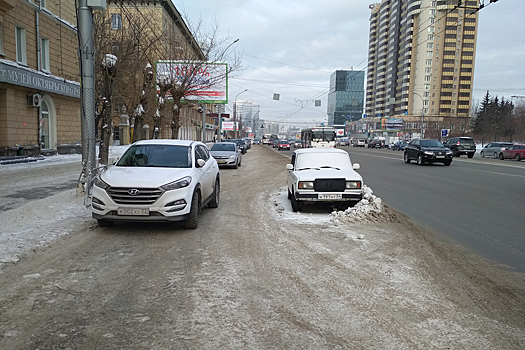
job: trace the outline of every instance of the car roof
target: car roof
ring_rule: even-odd
[[[349,154],[345,151],[340,149],[334,148],[305,148],[307,149],[303,149],[295,150],[294,153],[296,154],[300,154],[319,153],[342,153]]]
[[[148,140],[141,140],[134,143],[133,145],[170,145],[187,146],[191,146],[191,144],[196,142],[200,144],[201,142],[198,141],[186,140],[164,139],[152,139]]]

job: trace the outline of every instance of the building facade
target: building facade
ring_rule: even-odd
[[[411,122],[418,130],[423,122],[424,129],[430,127],[425,120],[432,121],[432,128],[436,127],[441,128],[440,120],[456,117],[469,118],[472,100],[473,80],[479,1],[435,0],[385,0],[380,3],[371,5],[368,71],[367,75],[365,112],[369,117],[400,118]]]
[[[61,1],[0,0],[0,155],[32,155],[79,152],[81,138],[80,95],[77,30],[75,26],[76,20],[75,0]]]
[[[344,70],[338,70],[330,75],[330,85],[327,105],[328,125],[344,125],[347,120],[357,120],[361,118],[363,113],[364,99],[364,83],[365,75],[364,71]]]

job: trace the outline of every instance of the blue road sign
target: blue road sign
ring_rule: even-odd
[[[449,129],[442,129],[441,132],[441,137],[447,137],[449,132]]]

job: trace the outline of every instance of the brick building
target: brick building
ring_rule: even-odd
[[[79,68],[77,52],[78,44],[75,4],[74,0],[60,1],[0,0],[0,155],[28,155],[78,152],[81,136]]]

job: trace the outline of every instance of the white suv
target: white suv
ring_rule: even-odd
[[[214,208],[219,206],[220,182],[218,166],[205,144],[194,141],[157,139],[140,141],[132,144],[115,165],[109,167],[97,176],[94,182],[91,201],[92,216],[97,219],[99,226],[108,227],[116,221],[186,221],[186,228],[197,228],[197,215],[205,205]]]
[[[348,153],[344,150],[328,148],[308,148],[294,151],[292,156],[291,163],[286,165],[288,172],[287,182],[288,184],[288,199],[290,199],[293,211],[300,211],[303,203],[308,202],[345,202],[351,205],[354,205],[363,198],[363,185],[362,177],[355,171],[360,168],[359,164],[352,164]]]

